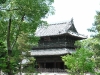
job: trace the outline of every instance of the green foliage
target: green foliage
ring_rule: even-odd
[[[100,53],[100,11],[97,11],[95,16],[95,20],[93,25],[92,28],[88,29],[90,32],[94,33],[94,35],[92,36],[91,42],[89,42],[89,44],[92,47],[92,50],[95,52],[95,60],[96,60],[96,65],[98,66],[96,68],[100,69],[100,54],[99,54]],[[92,43],[91,43],[92,42]]]
[[[2,4],[6,2],[6,0],[0,0],[0,4]]]
[[[37,26],[42,24],[45,22],[41,20],[42,18],[46,17],[45,15],[50,12],[48,11],[52,9],[51,2],[52,4],[53,0],[7,0],[5,4],[1,5],[2,8],[0,10],[0,18],[1,16],[0,21],[1,19],[0,24],[0,35],[3,37],[0,37],[0,39],[5,40],[6,38],[5,34],[6,35],[7,35],[6,32],[8,23],[8,19],[11,18],[11,28],[10,33],[11,31],[10,38],[12,45],[15,39],[16,41],[16,37],[21,33],[22,30],[25,33],[32,34],[34,38],[34,31],[35,31]]]
[[[7,60],[6,62],[7,58],[7,50],[6,50],[3,42],[1,40],[0,43],[0,71],[2,69],[3,71],[4,67],[5,69],[7,65],[6,64]]]
[[[0,29],[0,38],[3,42],[7,43],[5,45],[7,53],[7,58],[6,62],[7,60],[6,66],[7,66],[5,71],[9,74],[7,75],[13,75],[16,71],[19,66],[19,62],[21,62],[21,60],[23,57],[22,53],[27,51],[27,53],[30,48],[29,49],[29,44],[36,44],[36,41],[39,39],[36,39],[35,34],[36,33],[34,33],[37,27],[37,26],[42,25],[45,23],[47,23],[42,20],[42,18],[43,18],[47,17],[49,13],[53,13],[52,11],[52,7],[51,3],[52,4],[54,0],[0,0]],[[26,41],[21,39],[24,37],[22,37],[23,33],[25,33],[24,38],[27,39],[28,37],[28,40]]]
[[[26,33],[21,32],[21,34],[18,36],[17,43],[16,43],[16,49],[12,51],[12,54],[14,57],[12,59],[14,58],[14,64],[17,64],[17,66],[16,65],[13,65],[15,67],[16,66],[18,68],[15,70],[15,72],[18,72],[18,69],[22,73],[22,70],[24,73],[29,72],[30,73],[30,72],[35,72],[35,69],[34,66],[35,66],[35,63],[34,62],[35,62],[35,58],[32,57],[30,57],[30,54],[29,51],[32,47],[31,44],[29,43],[29,39],[30,38],[29,35]],[[23,59],[26,59],[28,62],[25,63],[24,64],[22,63]],[[37,37],[36,40],[34,41],[34,43],[37,43],[38,40],[37,40]],[[24,68],[23,69],[21,67],[25,67],[25,66],[28,66],[26,68]],[[18,63],[20,63],[19,65]],[[37,41],[36,40],[37,40]],[[12,60],[13,61],[13,60]],[[24,70],[24,71],[23,71]]]
[[[69,70],[69,72],[74,73],[76,73],[76,74],[77,75],[77,73],[80,73],[92,72],[93,74],[95,65],[94,60],[92,57],[93,55],[93,52],[85,49],[83,48],[79,48],[81,49],[77,49],[76,52],[70,55],[68,55],[62,56],[62,60],[64,61],[65,66],[67,66]]]
[[[23,72],[26,73],[34,73],[35,71],[35,58],[33,57],[28,57],[27,60],[28,58],[28,62],[24,64],[23,65]]]

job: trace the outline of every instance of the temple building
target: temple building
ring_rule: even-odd
[[[37,68],[42,68],[42,70],[44,69],[65,69],[66,67],[64,65],[63,61],[61,60],[61,56],[75,52],[75,48],[76,48],[74,45],[75,41],[80,40],[88,38],[87,37],[78,33],[74,25],[73,19],[71,19],[71,20],[67,22],[59,23],[52,24],[45,26],[41,26],[37,28],[36,32],[36,36],[39,37],[40,37],[40,39],[38,43],[38,46],[32,48],[31,53],[31,55],[35,57],[36,59],[37,64],[38,64]],[[47,71],[49,70],[45,70]]]

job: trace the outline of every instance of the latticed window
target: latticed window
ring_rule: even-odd
[[[44,41],[51,41],[51,38],[49,37],[44,37]]]

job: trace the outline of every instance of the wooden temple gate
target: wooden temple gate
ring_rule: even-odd
[[[42,72],[65,72],[66,68],[64,65],[63,61],[61,60],[61,56],[63,55],[70,54],[74,52],[75,52],[76,45],[75,47],[74,43],[75,45],[75,41],[80,40],[88,38],[87,37],[78,33],[74,25],[73,18],[70,21],[66,22],[53,24],[46,26],[38,27],[35,33],[36,35],[36,36],[40,37],[38,44],[38,45],[33,47],[31,51],[31,55],[35,57],[36,59],[37,65],[36,67],[37,71]]]

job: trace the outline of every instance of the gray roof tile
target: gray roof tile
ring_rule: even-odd
[[[58,35],[67,34],[77,37],[82,38],[86,38],[88,37],[80,34],[79,34],[74,26],[74,24],[72,20],[70,21],[61,23],[51,24],[46,26],[42,25],[44,26],[39,26],[36,31],[35,34],[35,35],[39,37],[50,36]],[[70,29],[73,28],[74,30],[74,31]]]
[[[37,28],[36,33],[35,31],[36,36],[46,36],[57,35],[66,33],[71,26],[71,23],[69,21],[68,23],[66,22],[62,23],[52,24],[51,25],[45,26],[41,26]]]
[[[74,52],[76,51],[74,49],[62,48],[60,49],[48,49],[42,50],[44,49],[36,50],[31,50],[30,52],[32,56],[40,56],[53,55],[61,55]]]

